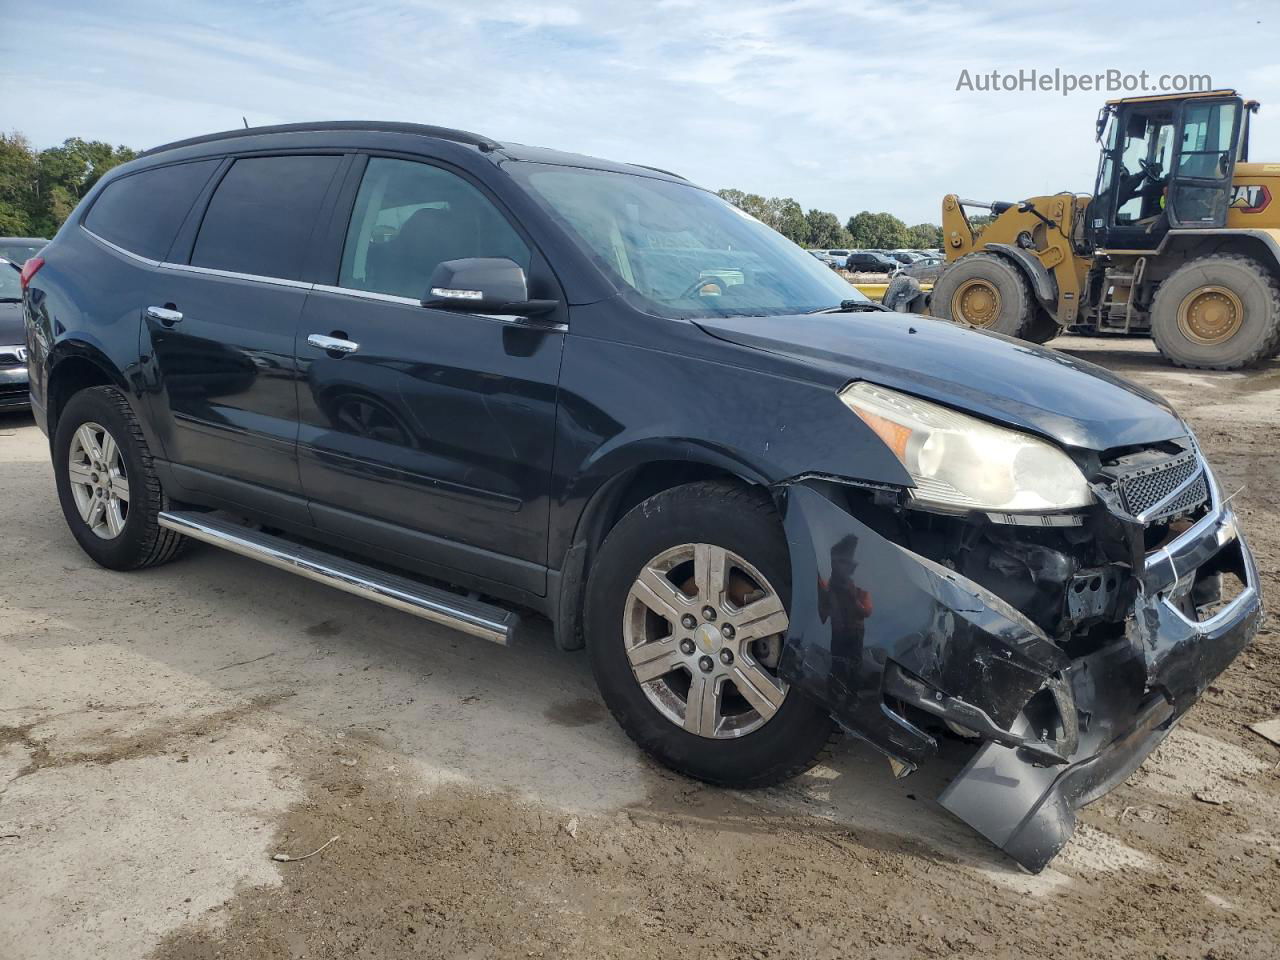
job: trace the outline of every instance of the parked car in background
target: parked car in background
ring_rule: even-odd
[[[912,251],[897,250],[895,251],[887,251],[884,255],[904,266],[910,265],[916,262],[921,257]]]
[[[1251,640],[1262,616],[1258,573],[1236,517],[1186,423],[1159,397],[1072,357],[932,318],[896,314],[876,304],[775,231],[679,176],[435,127],[350,121],[237,130],[167,145],[107,172],[23,273],[34,417],[49,437],[56,494],[69,529],[87,556],[108,569],[133,570],[171,561],[189,540],[207,542],[497,644],[521,642],[530,609],[549,618],[562,649],[586,648],[603,700],[637,745],[677,771],[726,787],[764,787],[811,768],[840,727],[878,748],[899,777],[932,760],[948,730],[973,741],[970,763],[950,777],[940,802],[1031,870],[1041,870],[1071,835],[1076,809],[1123,781]],[[61,587],[92,589],[99,578],[73,570]],[[163,581],[161,604],[183,602]]]
[[[884,273],[892,274],[899,270],[902,264],[882,253],[867,251],[854,251],[847,256],[845,262],[845,268],[850,271],[857,272]]]
[[[27,408],[29,404],[29,391],[25,331],[23,319],[20,272],[19,265],[0,257],[0,412]]]
[[[924,257],[909,265],[902,268],[901,274],[912,278],[923,283],[930,283],[936,280],[941,274],[946,265],[945,261],[939,257]]]
[[[839,268],[843,267],[845,259],[850,251],[838,249],[809,250],[816,257],[828,266],[833,268]]]
[[[29,259],[37,254],[50,241],[42,238],[18,237],[0,237],[0,257],[16,264],[20,267]]]

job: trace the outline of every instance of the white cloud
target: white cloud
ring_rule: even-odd
[[[415,120],[475,129],[496,137],[673,168],[710,187],[735,186],[850,215],[862,208],[891,210],[910,221],[937,220],[943,193],[1010,199],[1065,189],[1089,190],[1097,160],[1091,124],[1105,94],[975,93],[955,90],[958,74],[1022,68],[1206,73],[1265,102],[1278,100],[1280,74],[1274,64],[1275,27],[1252,4],[1216,14],[1211,30],[1201,4],[1187,0],[1123,5],[1095,2],[1056,12],[1010,0],[977,9],[961,0],[867,0],[845,5],[826,0],[663,0],[647,4],[570,0],[550,5],[475,0],[464,5],[444,0],[190,0],[120,0],[108,10],[87,0],[65,0],[7,23],[0,52],[7,74],[0,126],[22,129],[42,145],[76,134],[141,146],[239,124],[344,117]],[[1280,121],[1268,127],[1266,112],[1255,121],[1254,157],[1280,157]]]

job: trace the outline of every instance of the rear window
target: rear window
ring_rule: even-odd
[[[144,170],[109,183],[95,201],[84,221],[85,227],[97,235],[131,252],[156,260],[164,260],[182,223],[217,164],[218,160],[207,160]]]
[[[203,219],[191,258],[191,264],[246,274],[293,279],[299,278],[311,233],[327,189],[342,158],[335,156],[280,156],[237,159],[218,186]]]
[[[0,240],[0,257],[21,266],[29,259],[37,254],[47,244],[47,240],[41,240],[29,242],[20,242]]]

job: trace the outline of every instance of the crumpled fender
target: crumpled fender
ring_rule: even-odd
[[[1069,658],[1030,621],[996,595],[947,568],[886,539],[803,481],[779,487],[784,526],[792,561],[792,600],[789,631],[779,670],[782,677],[825,705],[842,725],[910,770],[937,749],[935,740],[885,703],[884,678],[890,660],[946,695],[980,707],[1001,727],[1011,726],[1031,697],[1070,665]]]
[[[961,706],[984,724],[984,743],[938,798],[942,806],[978,830],[1027,869],[1038,873],[1072,836],[1078,808],[1105,794],[1138,766],[1217,675],[1250,643],[1262,614],[1256,564],[1230,512],[1215,497],[1212,510],[1168,547],[1143,558],[1136,599],[1124,636],[1073,661],[1009,604],[958,574],[883,537],[824,494],[821,480],[789,482],[777,488],[792,562],[792,611],[780,676],[824,704],[845,728],[887,753],[899,773],[907,772],[936,748],[934,740],[894,709],[901,701],[976,730],[956,709]],[[1209,619],[1194,621],[1177,606],[1201,569],[1233,569],[1243,579],[1244,591]],[[1042,713],[1029,702],[1043,690],[1051,694],[1066,731],[1054,739],[1033,728]]]

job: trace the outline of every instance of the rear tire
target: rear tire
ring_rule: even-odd
[[[52,457],[58,494],[66,522],[81,548],[99,565],[114,570],[130,570],[158,565],[172,560],[187,542],[184,537],[158,525],[158,514],[168,506],[153,467],[151,456],[137,419],[124,395],[114,387],[96,386],[73,395],[59,416],[52,443]]]
[[[931,312],[937,317],[1022,339],[1030,339],[1027,335],[1039,308],[1033,301],[1026,280],[1017,267],[997,255],[985,253],[968,254],[949,266],[935,284],[930,298]]]
[[[770,498],[761,492],[725,482],[709,481],[685,485],[657,494],[631,510],[609,533],[590,574],[585,615],[588,653],[600,692],[620,725],[645,752],[676,771],[716,785],[738,788],[764,787],[786,780],[814,766],[834,734],[834,725],[824,709],[798,691],[783,684],[774,674],[790,600],[790,564],[786,539]],[[703,590],[691,585],[704,583],[696,552],[685,570],[675,565],[666,584],[651,579],[657,561],[696,547],[725,556],[722,576],[704,582],[729,584],[740,574],[739,559],[760,582],[741,598],[748,605],[760,599],[775,604],[767,625],[752,629],[749,614],[735,618],[730,587],[710,600],[717,617],[706,618]],[[723,724],[690,721],[696,685],[718,681],[714,717],[723,713]],[[651,614],[652,600],[635,607],[643,577],[673,602],[670,615]],[[656,664],[655,679],[641,680],[638,651],[665,643],[664,662],[643,654],[644,666]],[[767,707],[760,693],[741,694],[731,674],[735,664],[760,691],[771,680]],[[716,637],[736,621],[739,642],[763,632],[764,637],[735,646]],[[636,638],[636,623],[645,624],[660,639]],[[686,664],[665,673],[667,658]],[[689,684],[681,701],[681,684]]]
[[[1177,366],[1222,370],[1238,369],[1272,357],[1280,347],[1280,287],[1274,273],[1256,260],[1242,255],[1223,254],[1204,257],[1186,263],[1161,283],[1154,298],[1151,311],[1151,334],[1159,352]]]

